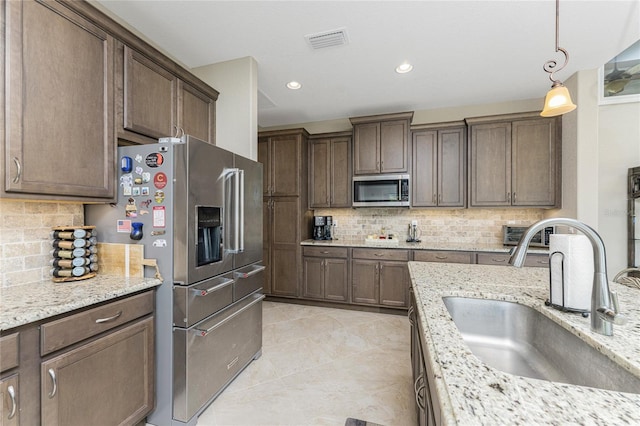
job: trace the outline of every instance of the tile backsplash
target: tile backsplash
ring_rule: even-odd
[[[460,243],[473,245],[502,243],[502,224],[528,225],[544,218],[544,210],[534,209],[476,209],[440,210],[388,208],[384,209],[315,209],[315,215],[331,215],[339,224],[334,230],[334,237],[345,239],[365,238],[368,234],[377,234],[383,227],[387,234],[394,234],[401,239],[406,239],[408,224],[413,220],[417,220],[423,241]],[[0,200],[0,287],[36,282],[49,279],[51,242],[49,235],[53,226],[80,226],[84,224],[83,204],[74,203],[53,203],[7,200]]]
[[[417,220],[421,235],[422,241],[431,241],[435,243],[458,243],[474,245],[487,244],[502,244],[502,225],[529,225],[544,218],[544,210],[538,209],[463,209],[441,210],[392,208],[384,209],[368,208],[366,209],[318,209],[314,210],[314,215],[331,215],[338,226],[333,229],[333,237],[340,239],[359,239],[371,234],[377,234],[384,228],[385,234],[394,234],[400,239],[406,239],[408,226],[412,220]]]
[[[82,226],[84,220],[83,205],[76,203],[56,203],[4,200],[0,200],[0,287],[8,287],[13,285],[39,282],[44,279],[49,279],[51,242],[49,234],[53,226]]]

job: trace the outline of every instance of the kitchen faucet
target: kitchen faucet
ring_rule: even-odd
[[[607,274],[605,248],[603,240],[597,232],[586,224],[571,218],[552,218],[542,220],[530,226],[522,236],[517,246],[512,252],[509,262],[512,266],[523,267],[529,243],[536,233],[548,226],[555,225],[563,225],[572,227],[582,232],[589,240],[593,248],[594,258],[594,273],[591,300],[591,330],[597,333],[609,336],[613,334],[613,324],[623,325],[627,321],[626,317],[619,313],[619,306],[616,292],[610,292]]]

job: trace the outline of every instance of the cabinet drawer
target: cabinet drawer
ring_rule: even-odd
[[[303,246],[303,255],[306,256],[324,257],[343,258],[347,258],[348,254],[348,249],[345,247],[315,247]]]
[[[154,291],[150,291],[98,307],[41,325],[41,354],[44,355],[91,337],[130,321],[153,312],[154,306]]]
[[[352,256],[354,258],[363,259],[382,260],[386,260],[409,261],[409,250],[378,249],[368,249],[354,248]]]
[[[470,252],[452,251],[414,251],[414,260],[423,262],[457,263],[472,264],[474,263],[474,253]]]
[[[477,253],[477,264],[494,265],[503,265],[508,266],[510,255],[501,253]],[[548,267],[548,255],[542,254],[528,254],[525,260],[524,267]]]
[[[0,338],[0,373],[10,369],[18,366],[18,353],[19,337],[19,333],[14,333]]]

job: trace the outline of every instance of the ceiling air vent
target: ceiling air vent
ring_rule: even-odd
[[[337,29],[331,30],[313,34],[306,35],[305,38],[311,47],[311,48],[315,50],[335,46],[343,45],[348,43],[348,39],[347,35],[346,28],[339,28]]]

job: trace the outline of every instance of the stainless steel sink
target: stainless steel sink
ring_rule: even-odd
[[[444,297],[444,302],[454,322],[472,353],[489,366],[507,373],[532,378],[623,392],[640,393],[640,379],[602,354],[573,334],[537,311],[527,306],[515,303],[494,300],[459,297]]]

